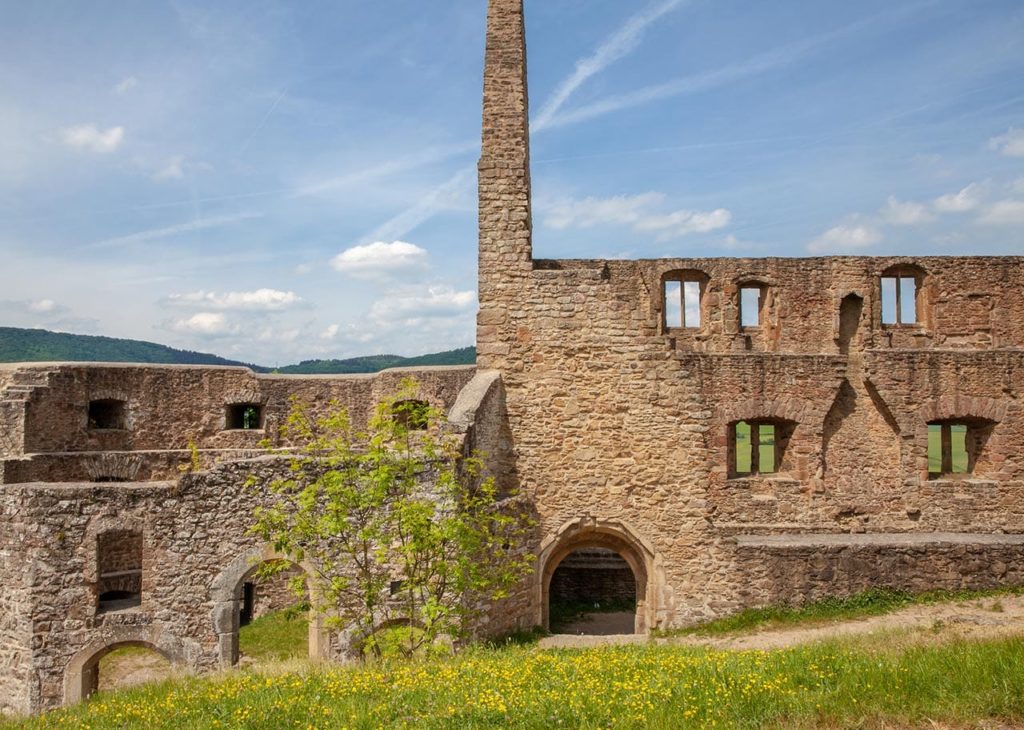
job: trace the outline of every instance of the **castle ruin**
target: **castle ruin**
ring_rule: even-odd
[[[444,410],[468,449],[481,449],[499,483],[520,489],[538,516],[535,571],[509,599],[493,607],[481,631],[494,634],[547,623],[552,594],[632,599],[634,632],[675,627],[766,603],[844,595],[879,586],[909,590],[979,588],[1024,583],[1024,418],[1024,273],[1017,257],[843,257],[792,259],[540,260],[532,256],[528,108],[523,0],[489,0],[482,149],[479,171],[479,308],[476,367],[388,371],[374,376],[300,377],[257,375],[243,368],[28,363],[0,367],[0,711],[33,712],[80,700],[95,688],[98,658],[120,645],[146,645],[189,670],[206,671],[236,663],[243,586],[259,561],[279,558],[246,533],[261,494],[242,485],[250,473],[269,483],[283,466],[256,446],[262,438],[275,438],[292,395],[322,406],[334,398],[359,421],[408,374],[420,380],[423,399]],[[341,658],[348,649],[312,622],[310,654]],[[180,475],[177,467],[189,459],[193,442],[204,470]]]

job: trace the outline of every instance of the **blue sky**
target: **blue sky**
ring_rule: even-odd
[[[170,1],[2,0],[0,35],[0,324],[146,339],[271,365],[311,358],[389,352],[413,354],[472,344],[475,307],[476,185],[485,0]],[[537,257],[794,256],[832,254],[1024,254],[1024,5],[1018,0],[822,1],[662,0],[527,0]]]

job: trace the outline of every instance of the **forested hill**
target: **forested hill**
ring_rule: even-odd
[[[398,367],[472,365],[476,360],[475,346],[453,350],[414,357],[404,357],[393,355],[384,355],[361,357],[342,360],[319,360],[305,361],[298,364],[279,368],[277,372],[285,374],[336,374],[373,373],[384,369]]]
[[[205,353],[181,350],[150,342],[100,336],[68,334],[38,329],[28,329],[0,327],[0,362],[61,362],[65,361],[82,362],[114,362],[160,364],[179,364],[233,366],[248,366],[263,372],[267,369]]]
[[[249,367],[258,372],[271,372],[271,368],[227,359],[212,354],[181,350],[150,342],[107,337],[58,333],[45,330],[0,327],[0,362],[115,362],[157,364],[181,364]],[[474,346],[450,351],[407,358],[395,355],[366,356],[340,360],[313,360],[278,368],[275,372],[286,374],[345,374],[372,373],[392,367],[436,366],[466,365],[475,363],[476,355]]]

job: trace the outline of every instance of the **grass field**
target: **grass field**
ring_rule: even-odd
[[[955,601],[965,601],[1011,595],[1024,595],[1024,587],[976,591],[932,591],[924,593],[914,593],[885,589],[873,589],[845,598],[830,598],[800,606],[779,605],[745,610],[727,617],[681,629],[657,632],[657,636],[718,635],[756,630],[819,624],[884,615],[912,605],[927,605]]]
[[[777,652],[726,652],[653,645],[570,651],[544,651],[533,648],[477,649],[452,659],[351,668],[307,668],[279,673],[238,672],[213,678],[190,678],[97,697],[84,705],[26,721],[25,728],[239,728],[637,728],[838,728],[932,726],[928,723],[975,724],[989,717],[1011,725],[1024,720],[1024,640],[1012,639],[973,643],[958,642],[894,650],[837,644],[808,646]]]
[[[308,656],[308,619],[306,613],[290,609],[273,612],[256,619],[246,626],[242,627],[239,633],[239,648],[241,655],[260,663],[304,658]]]

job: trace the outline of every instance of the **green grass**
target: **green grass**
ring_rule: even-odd
[[[25,722],[24,728],[74,727],[101,730],[120,728],[184,729],[191,728],[553,728],[852,728],[941,724],[975,724],[988,719],[1015,725],[1024,721],[1024,639],[920,645],[905,649],[873,649],[841,644],[821,644],[774,652],[721,652],[673,646],[647,645],[572,651],[545,651],[532,648],[476,649],[453,659],[344,668],[314,668],[274,674],[239,672],[206,679],[192,678],[96,697],[92,702]]]
[[[249,624],[241,628],[239,634],[239,648],[242,655],[261,663],[271,661],[283,661],[308,657],[308,617],[304,611],[292,609],[286,609],[281,611],[272,612],[254,620]]]
[[[685,628],[654,633],[659,636],[704,635],[720,635],[769,628],[793,627],[856,619],[886,614],[911,605],[923,605],[954,601],[962,601],[1009,595],[1024,595],[1024,588],[1001,588],[981,591],[935,591],[916,593],[887,589],[871,589],[846,598],[830,598],[798,606],[783,604],[744,610],[733,615]]]

